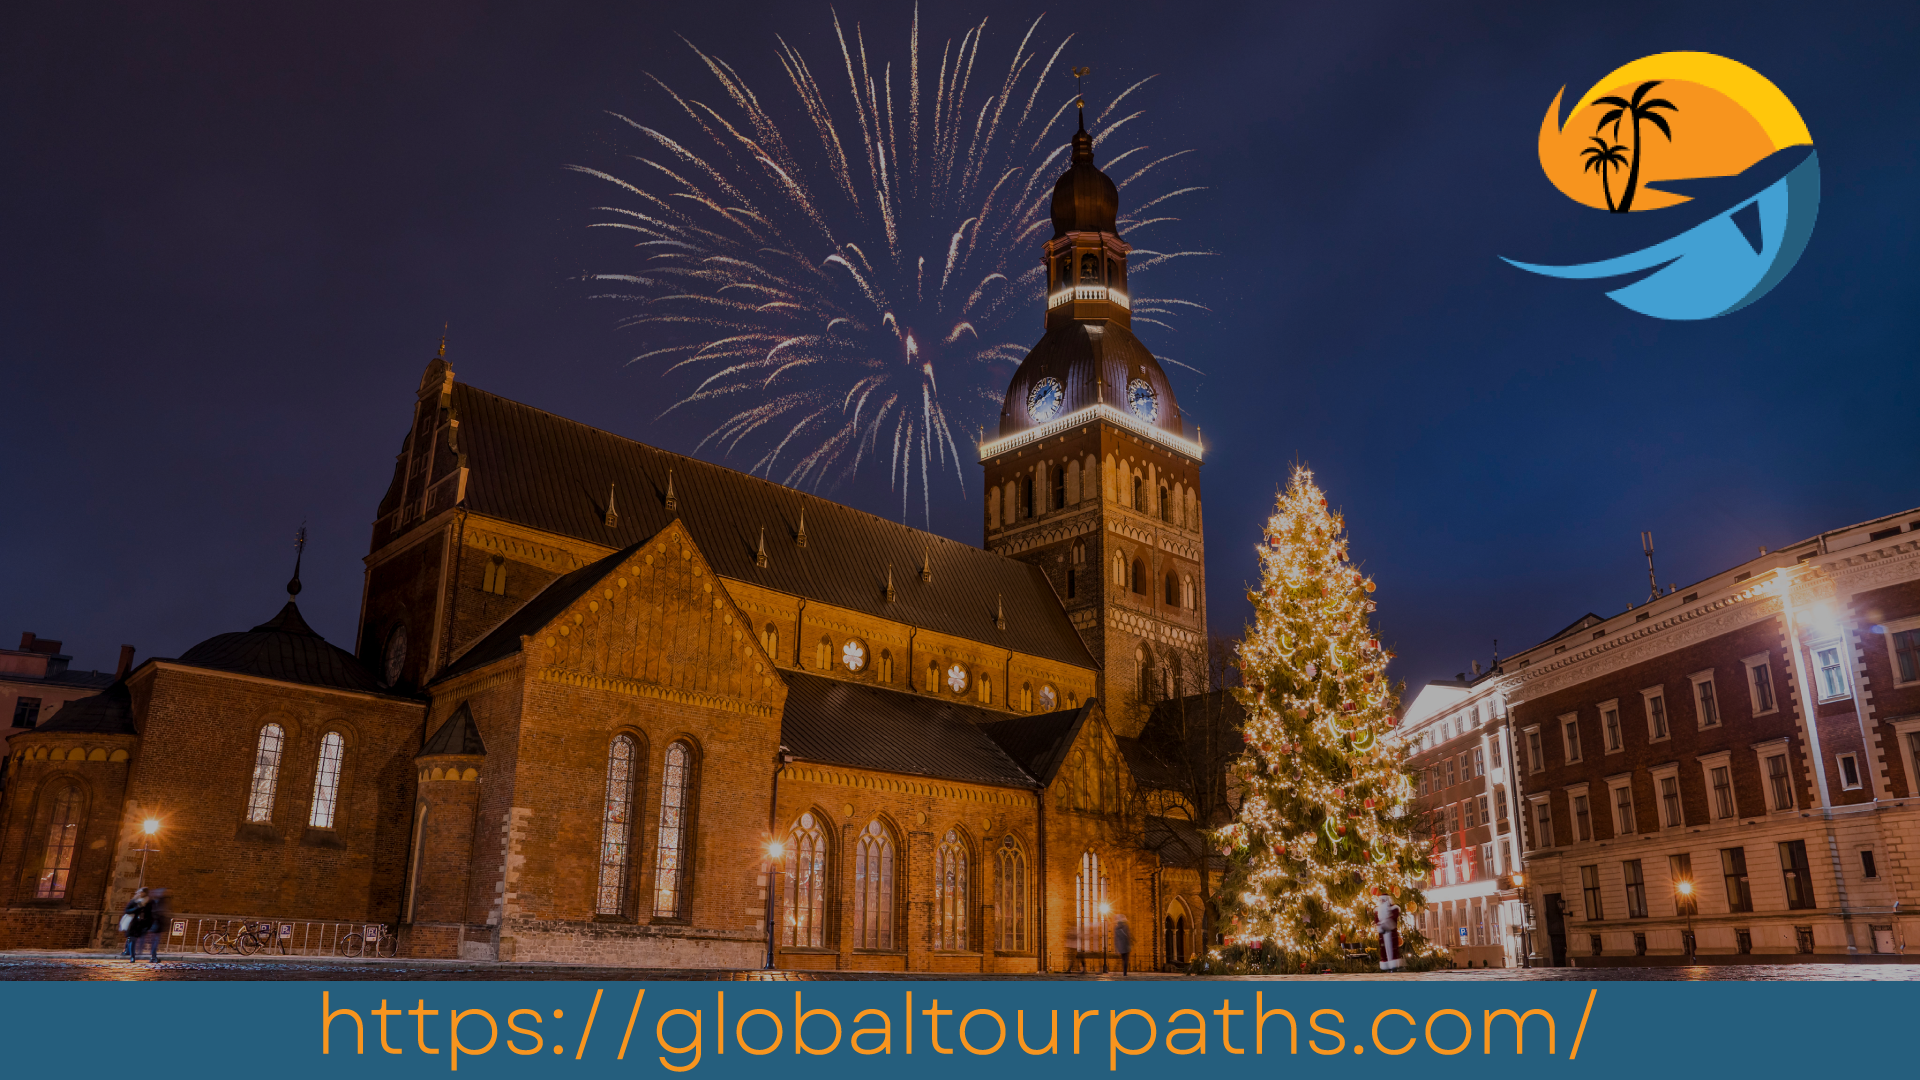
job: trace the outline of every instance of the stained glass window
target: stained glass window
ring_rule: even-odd
[[[999,884],[996,912],[1000,930],[1000,949],[1004,951],[1024,951],[1026,947],[1025,929],[1026,907],[1026,885],[1024,856],[1013,837],[1007,835],[998,854]]]
[[[687,820],[691,805],[693,753],[685,741],[675,741],[666,751],[656,855],[654,916],[673,919],[682,915],[682,898],[685,877]]]
[[[633,774],[637,747],[634,739],[624,734],[616,737],[610,746],[600,848],[596,914],[624,915],[628,879],[633,793]]]
[[[804,813],[793,827],[788,837],[783,905],[785,945],[805,947],[823,947],[825,943],[826,855],[825,836],[812,813]]]
[[[856,850],[855,873],[855,908],[856,948],[893,949],[894,919],[894,847],[887,829],[878,820],[870,822],[860,837]]]
[[[79,827],[80,795],[77,787],[69,785],[59,790],[53,797],[42,871],[38,879],[35,896],[40,899],[56,899],[65,897],[77,842]]]
[[[344,739],[338,732],[328,732],[322,739],[309,822],[310,827],[333,829],[338,796],[338,790],[344,752]]]
[[[936,852],[935,878],[935,898],[936,924],[934,929],[935,949],[962,950],[967,949],[967,930],[968,866],[965,845],[956,830],[948,830]]]
[[[272,815],[284,737],[283,729],[278,724],[269,724],[261,729],[258,739],[248,807],[247,821],[257,823],[270,822]]]

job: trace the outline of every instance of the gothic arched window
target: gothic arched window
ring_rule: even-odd
[[[1171,522],[1170,503],[1167,486],[1161,485],[1158,490],[1158,510],[1159,516],[1163,522]]]
[[[1034,483],[1033,478],[1030,474],[1020,478],[1019,485],[1021,518],[1031,518],[1037,515],[1034,500]]]
[[[637,745],[632,737],[621,733],[610,744],[603,807],[595,913],[606,915],[624,915],[630,862],[631,818]]]
[[[339,781],[344,757],[344,741],[339,732],[329,731],[322,738],[309,821],[309,827],[333,829],[338,798]]]
[[[686,741],[678,740],[669,745],[665,756],[660,816],[657,830],[654,917],[675,918],[684,915],[685,856],[693,787],[694,752]]]
[[[269,723],[262,728],[258,737],[248,805],[247,821],[251,823],[270,823],[276,794],[284,735],[283,729],[277,724]]]
[[[955,830],[949,829],[936,852],[934,949],[963,950],[967,948],[968,860],[964,842]]]
[[[893,660],[890,650],[883,650],[880,657],[877,675],[880,682],[890,684],[893,680]]]
[[[1012,835],[1007,835],[998,853],[997,865],[998,873],[996,912],[999,929],[999,949],[1006,951],[1024,951],[1026,947],[1025,921],[1026,917],[1026,868],[1024,855]]]
[[[777,662],[779,658],[778,643],[779,634],[774,624],[768,623],[763,630],[763,646],[769,657]]]
[[[1168,607],[1179,606],[1179,585],[1177,577],[1172,571],[1167,571],[1164,580],[1164,602]]]
[[[60,899],[66,896],[80,828],[81,795],[77,785],[67,784],[54,793],[49,802],[51,808],[40,874],[36,882],[35,899]]]
[[[823,671],[828,669],[831,663],[832,645],[830,637],[823,635],[816,647],[816,668]]]
[[[986,705],[991,705],[993,700],[992,685],[992,680],[990,675],[983,673],[977,677],[977,690],[979,703]]]
[[[895,849],[889,832],[879,820],[869,823],[857,842],[855,869],[855,948],[892,949],[894,944]]]
[[[1074,916],[1076,939],[1082,952],[1105,952],[1105,914],[1101,907],[1106,901],[1106,880],[1101,871],[1099,856],[1089,849],[1081,858],[1075,880],[1075,901]]]
[[[1136,558],[1132,563],[1131,582],[1132,590],[1139,595],[1147,595],[1148,588],[1147,583],[1147,576],[1144,564],[1140,559]]]
[[[1132,508],[1141,512],[1145,512],[1143,478],[1135,474],[1132,478]]]
[[[1049,471],[1048,484],[1049,491],[1048,504],[1048,509],[1060,509],[1066,506],[1066,467],[1055,464]]]
[[[789,833],[785,855],[786,863],[784,898],[784,941],[786,945],[804,947],[824,947],[827,875],[826,838],[811,812],[802,814]]]
[[[1113,558],[1112,583],[1117,587],[1124,587],[1126,583],[1126,562],[1124,556],[1121,552],[1115,551]]]

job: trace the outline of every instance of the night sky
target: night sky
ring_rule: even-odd
[[[1688,583],[1774,546],[1918,504],[1915,193],[1920,191],[1920,5],[1832,3],[938,5],[921,9],[924,49],[991,15],[983,57],[1004,58],[1035,13],[1049,11],[1036,40],[1075,35],[1060,63],[1092,66],[1091,103],[1150,73],[1135,142],[1192,150],[1160,182],[1206,188],[1180,201],[1177,246],[1219,253],[1165,264],[1135,286],[1206,303],[1168,330],[1137,327],[1148,347],[1205,371],[1168,370],[1189,421],[1204,428],[1210,627],[1234,635],[1247,617],[1252,544],[1292,461],[1309,462],[1352,529],[1354,554],[1380,582],[1378,623],[1410,688],[1537,642],[1591,609],[1607,616],[1647,595],[1638,532],[1654,531],[1662,582]],[[668,122],[670,103],[645,74],[717,104],[720,96],[679,35],[734,64],[776,112],[793,102],[774,59],[777,33],[823,68],[838,60],[826,3],[772,4],[10,4],[0,19],[0,222],[0,394],[6,494],[0,510],[0,631],[64,639],[78,667],[110,667],[121,642],[158,657],[267,619],[282,601],[297,526],[310,524],[301,608],[318,631],[351,649],[371,518],[390,477],[420,371],[450,322],[449,360],[468,383],[654,445],[690,452],[710,425],[659,415],[659,371],[626,363],[646,345],[580,277],[626,259],[625,241],[586,227],[606,193],[565,165],[606,163],[636,149],[606,112]],[[1668,50],[1714,51],[1755,67],[1793,99],[1814,135],[1824,175],[1818,226],[1797,270],[1754,307],[1707,323],[1658,322],[1618,307],[1593,287],[1521,274],[1495,256],[1538,257],[1582,213],[1541,176],[1533,140],[1548,103],[1636,57]],[[878,51],[902,51],[907,5],[845,2],[836,9]],[[935,530],[978,544],[981,488],[936,487]],[[899,499],[878,470],[821,493],[898,518]]]

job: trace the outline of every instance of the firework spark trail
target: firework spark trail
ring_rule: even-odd
[[[630,266],[587,278],[622,290],[602,295],[634,306],[619,324],[645,333],[645,349],[630,362],[658,365],[662,377],[693,375],[694,386],[660,413],[717,406],[728,411],[696,448],[754,455],[748,470],[796,487],[846,481],[882,458],[905,517],[918,466],[923,513],[931,523],[931,479],[950,469],[964,493],[965,465],[953,428],[956,416],[993,417],[1011,370],[1026,354],[1025,334],[1045,297],[1039,246],[1048,234],[1048,197],[1066,161],[1075,98],[1069,95],[1048,116],[1042,102],[1070,36],[1050,51],[1035,46],[1041,18],[1026,27],[1001,74],[983,54],[986,19],[943,43],[938,64],[922,64],[920,15],[916,5],[907,42],[904,119],[896,102],[896,64],[873,50],[860,25],[829,16],[838,59],[818,70],[792,45],[776,35],[777,74],[794,96],[785,106],[755,92],[739,69],[687,43],[721,91],[715,107],[647,75],[669,105],[648,123],[611,113],[637,145],[622,172],[568,166],[615,189],[616,199],[591,226],[634,237]],[[1127,103],[1152,77],[1129,85],[1090,122],[1097,146],[1143,114]],[[1152,176],[1186,151],[1154,156],[1141,144],[1110,158],[1106,166],[1128,165],[1121,189]],[[1179,218],[1145,210],[1201,188],[1186,187],[1144,198],[1118,224],[1129,235]],[[1165,326],[1175,307],[1200,308],[1199,303],[1134,295],[1134,319]],[[1132,275],[1164,261],[1207,252],[1137,250]]]

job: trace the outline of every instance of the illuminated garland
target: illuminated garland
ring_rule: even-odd
[[[1232,859],[1226,885],[1228,946],[1271,948],[1296,956],[1335,956],[1344,943],[1364,944],[1374,937],[1374,894],[1384,892],[1410,913],[1420,905],[1419,885],[1430,869],[1427,848],[1412,837],[1414,782],[1401,747],[1382,738],[1396,723],[1400,688],[1387,685],[1386,666],[1391,657],[1370,630],[1375,583],[1349,563],[1343,523],[1304,467],[1296,467],[1270,518],[1260,547],[1261,585],[1248,595],[1257,616],[1238,649],[1244,686],[1234,692],[1247,711],[1245,752],[1229,766],[1229,780],[1245,790],[1238,819],[1214,831],[1215,843]]]

